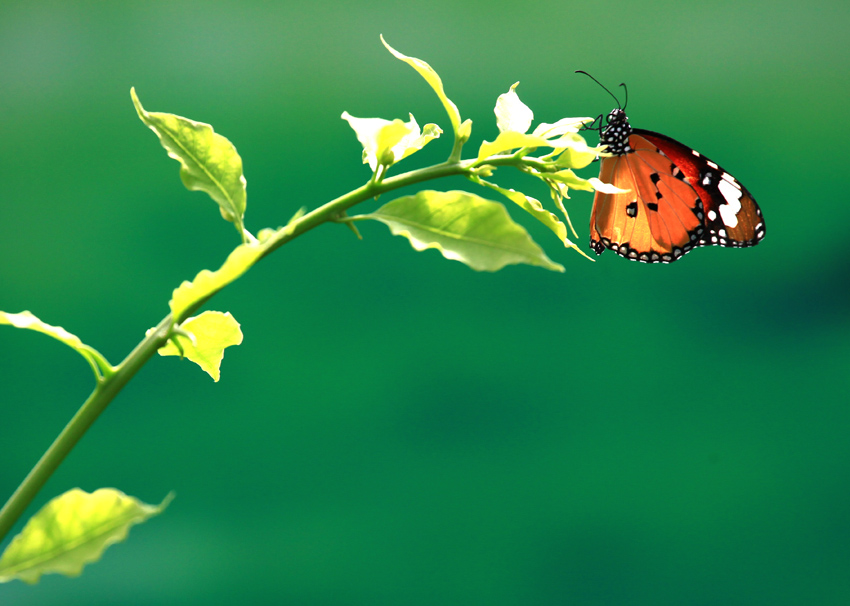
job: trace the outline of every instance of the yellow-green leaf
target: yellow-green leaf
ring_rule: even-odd
[[[611,184],[605,183],[595,177],[587,179],[582,178],[576,175],[572,170],[567,169],[553,173],[541,174],[540,177],[546,179],[558,182],[566,185],[570,188],[578,190],[589,191],[595,190],[605,193],[623,193],[627,191],[619,188]]]
[[[421,149],[429,142],[438,137],[442,132],[438,126],[433,124],[427,124],[423,132],[411,113],[409,121],[405,123],[399,119],[390,121],[379,118],[357,118],[343,111],[342,118],[346,120],[355,132],[358,139],[363,147],[363,162],[368,164],[374,172],[379,165],[389,166]]]
[[[403,235],[417,251],[435,248],[447,259],[458,260],[479,271],[496,271],[509,264],[525,263],[557,271],[565,271],[562,266],[551,261],[523,228],[512,220],[503,205],[463,191],[442,192],[426,190],[413,195],[395,199],[371,214],[355,217],[375,219],[386,224],[394,235]]]
[[[574,243],[569,240],[566,226],[558,218],[555,214],[545,209],[540,201],[523,193],[510,188],[504,188],[480,178],[476,176],[473,180],[478,183],[499,192],[512,201],[552,231],[566,247],[575,247]]]
[[[18,579],[31,584],[37,583],[42,574],[59,573],[68,576],[78,576],[85,565],[98,560],[108,546],[125,539],[130,527],[162,512],[174,496],[169,494],[159,506],[147,505],[115,489],[100,489],[91,494],[76,488],[53,499],[29,520],[20,534],[15,537],[0,558],[0,583]]]
[[[397,58],[407,63],[417,71],[426,81],[436,93],[447,111],[456,138],[462,138],[460,113],[457,107],[446,95],[444,89],[441,79],[429,64],[422,60],[404,55],[390,46],[381,35],[381,40],[385,47]]]
[[[131,89],[131,96],[140,119],[156,134],[169,156],[181,163],[180,175],[186,189],[204,191],[217,203],[223,217],[235,225],[241,236],[245,237],[243,219],[246,208],[246,181],[243,173],[242,160],[233,144],[222,135],[215,133],[211,125],[168,113],[148,112],[142,106],[136,94],[135,89]]]
[[[584,138],[576,133],[566,133],[560,137],[555,145],[556,148],[555,153],[560,153],[556,162],[557,165],[567,168],[578,169],[584,168],[592,162],[600,154],[600,149],[588,146]]]
[[[185,281],[175,290],[169,303],[172,313],[176,321],[181,321],[186,311],[198,302],[205,300],[225,286],[237,279],[255,263],[268,248],[274,238],[270,238],[261,242],[254,242],[240,245],[230,254],[222,266],[217,271],[203,270],[198,273],[193,281]]]
[[[534,148],[547,146],[551,147],[551,142],[543,137],[511,131],[506,131],[500,133],[493,142],[483,141],[479,149],[477,160],[480,161],[490,157],[510,150],[522,148]]]
[[[93,348],[83,343],[77,336],[70,333],[61,327],[50,325],[42,321],[29,311],[23,311],[19,313],[9,313],[0,311],[0,325],[10,325],[18,328],[31,330],[45,334],[58,340],[78,352],[91,366],[97,379],[109,374],[114,370],[102,355]]]
[[[224,353],[224,349],[230,346],[242,344],[243,336],[239,324],[229,312],[206,311],[198,316],[187,319],[179,327],[184,331],[192,335],[192,339],[179,334],[175,337],[180,347],[171,341],[159,349],[158,353],[163,356],[175,355],[184,356],[197,364],[217,382],[220,377],[220,366]]]
[[[563,118],[552,124],[546,123],[542,123],[537,126],[531,134],[549,139],[561,136],[567,133],[575,133],[579,131],[583,124],[594,121],[588,117],[577,118],[567,117],[569,118]]]

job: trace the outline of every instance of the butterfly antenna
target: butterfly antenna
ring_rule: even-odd
[[[606,87],[594,77],[587,72],[582,70],[576,70],[575,74],[576,73],[580,73],[585,75],[592,79],[595,82],[602,88],[612,96],[617,104],[618,108],[625,109],[621,106],[619,101],[615,95]],[[625,86],[624,83],[620,85]]]
[[[624,112],[626,108],[628,103],[628,91],[627,87],[625,83],[620,83],[620,87],[621,86],[624,88],[625,92],[625,102],[622,108]]]

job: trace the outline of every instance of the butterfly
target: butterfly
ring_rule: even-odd
[[[734,177],[717,164],[693,149],[663,134],[631,127],[625,112],[614,95],[603,86],[619,105],[607,115],[604,129],[601,115],[587,128],[599,131],[600,141],[610,155],[601,159],[599,180],[626,191],[619,193],[596,192],[590,219],[590,247],[599,255],[607,248],[626,258],[647,263],[671,263],[698,246],[753,247],[764,238],[765,231],[763,216],[751,193]]]

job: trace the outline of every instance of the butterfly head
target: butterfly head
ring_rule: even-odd
[[[608,115],[606,119],[608,126],[619,123],[624,123],[628,124],[628,120],[624,110],[620,108],[614,108]]]

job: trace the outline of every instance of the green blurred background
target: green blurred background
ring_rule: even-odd
[[[249,194],[247,225],[252,229],[283,224],[301,205],[312,208],[359,185],[368,177],[355,137],[339,114],[407,118],[449,126],[442,107],[418,75],[388,54],[377,37],[434,65],[464,117],[474,119],[472,150],[496,133],[492,110],[496,97],[519,79],[519,94],[542,121],[609,111],[613,100],[575,69],[586,69],[611,87],[628,82],[632,124],[671,135],[717,160],[750,188],[766,215],[767,239],[753,250],[701,249],[670,266],[643,266],[607,253],[591,264],[518,215],[566,274],[521,266],[481,275],[432,251],[417,253],[379,224],[362,225],[363,242],[341,226],[327,225],[286,246],[214,299],[211,308],[232,311],[246,333],[244,345],[227,351],[218,385],[192,364],[156,357],[122,393],[48,484],[29,513],[66,489],[113,486],[153,503],[174,489],[178,496],[164,515],[139,528],[78,579],[48,576],[35,588],[15,582],[0,587],[3,605],[81,604],[506,605],[850,604],[850,374],[846,160],[850,6],[843,0],[805,2],[435,2],[3,2],[0,6],[0,310],[28,310],[81,336],[117,363],[166,312],[171,289],[201,269],[218,267],[237,239],[206,196],[183,190],[176,166],[134,114],[128,90],[135,85],[145,106],[211,123],[235,143],[244,160]],[[81,357],[41,336],[5,328],[0,334],[0,494],[5,500],[90,391],[90,374]],[[568,204],[586,251],[591,194],[579,193]],[[445,138],[404,163],[397,171],[444,159],[451,143]],[[502,180],[545,198],[538,186],[505,172]],[[463,188],[461,180],[429,185]]]

